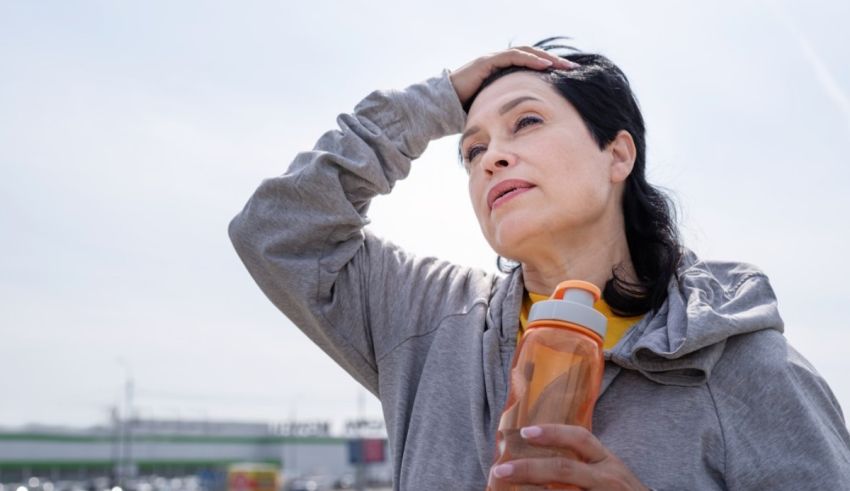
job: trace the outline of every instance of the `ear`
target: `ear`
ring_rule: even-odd
[[[613,140],[609,143],[608,148],[611,158],[610,178],[612,183],[616,183],[625,181],[632,171],[636,157],[636,147],[633,139],[630,133],[625,130],[620,130]]]

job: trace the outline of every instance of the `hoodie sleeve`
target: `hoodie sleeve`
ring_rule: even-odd
[[[461,131],[465,116],[446,71],[440,76],[398,91],[375,91],[358,104],[353,113],[338,116],[339,129],[326,132],[311,151],[298,154],[284,175],[264,180],[229,227],[229,234],[237,253],[260,288],[285,315],[357,380],[377,395],[377,361],[384,352],[428,325],[429,310],[410,299],[425,298],[441,301],[450,290],[447,284],[463,275],[455,266],[429,259],[418,259],[365,231],[369,201],[377,195],[389,193],[397,180],[408,176],[411,162],[422,154],[430,140]]]
[[[727,341],[726,349],[708,385],[715,403],[725,443],[725,479],[729,490],[837,489],[846,489],[850,484],[850,438],[838,403],[825,381],[803,357],[790,346],[777,330],[765,330],[732,338]]]

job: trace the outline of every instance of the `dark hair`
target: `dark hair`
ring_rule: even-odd
[[[613,277],[606,284],[602,293],[605,300],[616,314],[625,316],[640,315],[659,308],[666,299],[668,283],[676,273],[682,252],[675,220],[675,209],[671,200],[661,190],[647,183],[645,169],[646,161],[645,126],[639,106],[625,73],[605,56],[581,52],[573,47],[555,43],[568,38],[556,37],[538,42],[535,47],[556,52],[563,58],[578,63],[580,67],[569,70],[547,70],[538,72],[543,80],[551,84],[578,112],[600,149],[604,149],[622,129],[633,137],[637,152],[633,169],[625,183],[622,202],[628,248],[637,277],[635,282],[628,281],[621,275],[620,264],[612,269]],[[499,78],[518,71],[535,71],[524,67],[508,67],[494,72],[486,78],[474,96],[468,100],[465,107],[467,111],[480,91]],[[497,262],[503,273],[515,269],[518,263],[506,268],[501,256]]]

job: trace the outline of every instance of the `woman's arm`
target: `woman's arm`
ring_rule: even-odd
[[[850,489],[850,437],[839,406],[827,384],[807,361],[789,345],[778,331],[766,330],[729,339],[723,356],[709,384],[723,432],[726,457],[725,481],[729,489],[752,490],[815,489]]]
[[[373,393],[377,393],[377,363],[381,356],[410,337],[439,324],[432,317],[462,310],[460,291],[469,287],[472,272],[437,260],[417,258],[365,231],[369,202],[375,195],[389,193],[396,181],[407,176],[411,161],[422,154],[430,140],[461,131],[466,116],[461,106],[494,68],[510,65],[544,68],[558,62],[564,67],[569,63],[545,52],[523,48],[483,56],[457,70],[398,91],[376,91],[356,106],[354,113],[338,117],[339,129],[323,134],[312,151],[298,154],[285,175],[265,180],[230,225],[229,234],[241,259],[267,297],[319,346]]]
[[[465,117],[448,75],[444,74],[400,91],[375,91],[357,105],[353,113],[338,116],[339,129],[323,134],[312,151],[299,153],[284,175],[265,180],[230,225],[229,233],[238,254],[255,280],[268,298],[317,344],[366,387],[376,393],[377,383],[375,337],[384,343],[391,343],[391,333],[374,331],[393,328],[385,317],[392,293],[428,288],[428,281],[445,281],[453,274],[442,265],[427,278],[413,285],[407,280],[424,266],[396,248],[364,232],[370,200],[376,195],[389,193],[396,181],[407,176],[412,160],[420,156],[430,140],[460,131]],[[422,312],[408,311],[414,318]]]

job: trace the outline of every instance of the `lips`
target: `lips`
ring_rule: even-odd
[[[509,179],[500,182],[491,188],[487,195],[487,203],[490,210],[515,196],[536,186],[524,180],[514,179]]]

